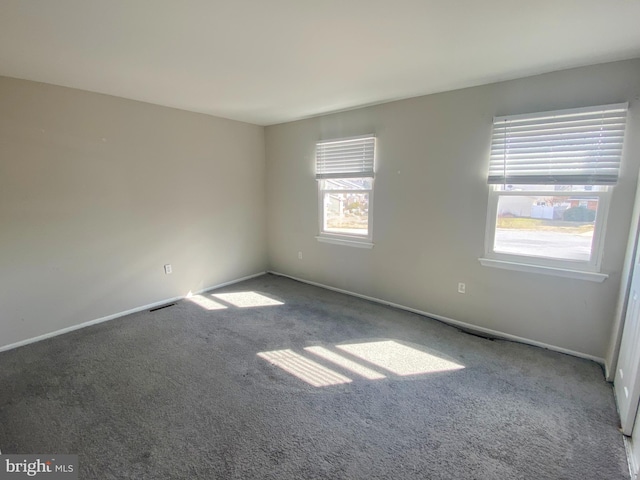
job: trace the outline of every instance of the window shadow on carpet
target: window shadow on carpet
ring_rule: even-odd
[[[324,346],[314,346],[306,347],[299,353],[291,349],[276,350],[258,353],[257,355],[271,364],[315,387],[325,387],[353,382],[353,378],[363,378],[369,380],[379,380],[391,377],[405,377],[460,370],[466,368],[462,364],[439,352],[392,339],[379,340],[335,345],[335,348]],[[318,358],[346,372],[347,376],[319,363]]]

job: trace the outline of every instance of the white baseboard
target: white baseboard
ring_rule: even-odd
[[[421,315],[427,317],[438,320],[444,323],[476,332],[487,334],[493,337],[512,341],[543,348],[565,354],[594,361],[599,364],[604,365],[605,360],[602,358],[552,345],[494,330],[464,322],[440,315],[434,314],[384,300],[315,282],[274,271],[269,271],[268,273],[288,278],[308,284],[378,303]]]
[[[633,456],[633,450],[632,445],[633,439],[623,435],[623,439],[626,453],[628,462],[630,477],[631,480],[638,480],[638,463],[637,459]]]
[[[150,309],[186,298],[186,295],[161,300],[156,302],[117,313],[71,326],[58,330],[0,347],[0,352],[6,351],[43,340],[83,328],[118,318],[131,314]],[[261,272],[205,288],[196,292],[192,292],[192,296],[205,292],[226,286],[240,282],[263,275],[267,272]]]
[[[388,301],[304,279],[274,271],[267,271],[272,274],[288,278],[308,284],[400,309],[438,320],[450,325],[485,334],[495,337],[535,346],[594,361],[604,366],[604,359],[587,354],[552,345],[494,330],[478,326],[443,316],[416,309]],[[6,351],[100,323],[180,300],[186,297],[186,295],[161,300],[156,302],[78,324],[0,347],[0,352]],[[254,274],[205,288],[193,293],[194,295],[240,282],[263,275],[267,272],[260,272]]]
[[[610,383],[613,383],[615,375],[612,371],[611,367],[607,361],[607,359],[604,359],[604,364],[605,380]]]

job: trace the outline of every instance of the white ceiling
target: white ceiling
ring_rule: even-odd
[[[596,63],[640,57],[640,0],[179,0],[0,0],[0,75],[28,79],[92,91],[263,125],[279,123],[344,109]]]

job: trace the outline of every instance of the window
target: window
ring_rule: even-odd
[[[488,182],[491,186],[487,219],[485,258],[479,259],[484,265],[554,274],[603,282],[606,275],[599,274],[605,227],[611,192],[618,179],[626,120],[627,104],[604,106],[494,118]]]
[[[316,152],[316,177],[319,189],[319,205],[320,233],[317,240],[372,248],[371,209],[373,202],[374,164],[375,150],[375,137],[369,136],[318,142]]]

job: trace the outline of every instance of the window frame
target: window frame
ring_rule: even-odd
[[[370,178],[371,184],[371,188],[358,190],[352,189],[324,189],[322,186],[327,179],[317,179],[318,189],[318,208],[319,230],[318,240],[333,240],[336,242],[328,242],[342,244],[361,243],[372,246],[372,226],[374,186],[375,179],[372,177],[344,177],[345,180],[356,178]],[[324,199],[325,194],[330,192],[339,194],[346,193],[362,194],[367,192],[369,196],[369,205],[367,215],[367,235],[353,234],[329,231],[325,230],[326,221]],[[336,178],[336,180],[341,180],[341,178]]]
[[[375,166],[377,158],[377,138],[373,133],[359,136],[322,140],[317,142],[315,159],[316,165],[316,177],[318,205],[318,234],[315,238],[321,242],[364,248],[373,248],[373,214],[375,179]],[[329,231],[325,229],[326,221],[324,198],[326,193],[345,194],[368,194],[367,229],[367,235],[353,233]],[[371,156],[363,155],[354,162],[354,158],[347,149],[342,167],[335,168],[335,155],[332,164],[330,159],[328,164],[320,159],[318,155],[319,146],[324,144],[358,142],[362,140],[364,149],[368,141],[372,141],[373,151]],[[325,181],[336,180],[352,180],[362,178],[370,179],[370,188],[358,189],[328,189],[323,187]],[[359,159],[362,158],[362,164]]]
[[[489,190],[485,236],[484,258],[479,258],[481,265],[602,282],[609,276],[600,272],[604,248],[604,241],[612,194],[619,177],[627,123],[628,103],[613,104],[493,117],[488,175]],[[597,198],[598,202],[591,245],[589,261],[500,252],[495,252],[499,199],[508,196],[534,197],[539,196],[565,196],[568,191],[548,189],[556,185],[571,186],[588,185],[601,187],[595,190],[569,191],[572,198]],[[527,185],[532,188],[508,190],[506,185]]]
[[[491,185],[488,202],[485,238],[485,250],[484,257],[480,262],[488,266],[499,266],[497,265],[490,265],[492,260],[506,264],[512,264],[516,270],[518,265],[523,265],[545,269],[551,269],[550,273],[559,270],[600,274],[604,245],[604,239],[609,208],[612,191],[612,187],[607,187],[600,191],[570,192],[570,196],[574,198],[598,198],[598,207],[594,224],[594,230],[589,261],[562,259],[530,255],[520,255],[495,251],[495,236],[497,228],[498,212],[498,203],[501,196],[548,196],[555,191],[543,190],[518,190],[514,191],[500,190],[498,185]],[[566,193],[559,191],[557,196],[566,196],[569,192]],[[505,264],[501,268],[508,268]]]

